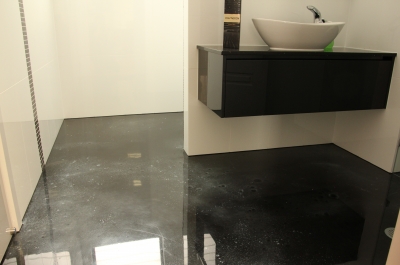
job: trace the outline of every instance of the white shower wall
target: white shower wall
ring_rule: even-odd
[[[26,20],[30,55],[32,66],[35,91],[36,104],[39,121],[40,130],[44,159],[46,163],[61,126],[64,118],[62,103],[62,95],[58,54],[56,39],[56,33],[53,3],[55,2],[51,0],[41,0],[29,1],[25,0],[24,3],[25,16]]]
[[[65,118],[70,118],[117,115],[149,113],[174,112],[183,111],[183,0],[103,0],[70,0],[68,1],[55,1],[55,12],[63,94],[64,112]]]
[[[0,31],[2,47],[0,51],[0,144],[0,171],[1,169],[0,179],[6,193],[6,198],[7,204],[10,209],[11,224],[19,229],[22,224],[22,218],[28,205],[36,185],[41,173],[39,154],[36,137],[30,94],[30,90],[26,62],[19,7],[17,1],[0,1],[0,24],[8,26],[1,26]]]
[[[52,0],[23,1],[28,43],[24,44],[23,31],[21,20],[19,1],[0,1],[0,33],[2,37],[0,53],[0,166],[1,173],[0,178],[6,194],[6,200],[9,207],[12,225],[19,229],[22,224],[22,218],[27,208],[38,181],[42,173],[31,98],[30,83],[33,82],[44,159],[45,163],[49,155],[63,120],[62,99],[59,69],[57,59],[57,47],[56,43]],[[29,49],[29,54],[33,79],[29,81],[25,49]]]

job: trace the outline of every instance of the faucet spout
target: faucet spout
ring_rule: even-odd
[[[315,7],[310,5],[306,7],[308,8],[307,9],[309,10],[313,13],[314,17],[314,23],[325,23],[326,21],[321,16],[321,12]]]

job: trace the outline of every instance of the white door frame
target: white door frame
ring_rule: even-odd
[[[15,227],[18,232],[22,225],[22,221],[23,220],[19,221],[17,211],[16,202],[13,195],[12,188],[8,172],[5,156],[1,134],[0,135],[0,181],[1,181],[0,185],[7,211],[10,227]]]

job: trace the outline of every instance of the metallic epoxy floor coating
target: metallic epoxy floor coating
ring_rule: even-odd
[[[399,179],[333,145],[321,145],[192,157],[188,158],[183,151],[183,113],[138,115],[65,120],[47,163],[46,172],[41,178],[25,217],[23,229],[14,237],[6,254],[4,264],[63,264],[67,265],[96,264],[161,264],[165,265],[196,264],[317,264],[383,264],[391,241],[382,234],[385,228],[395,223],[399,204]]]

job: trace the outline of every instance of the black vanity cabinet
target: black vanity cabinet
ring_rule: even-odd
[[[382,109],[386,107],[395,57],[396,53],[384,53],[342,48],[337,48],[330,52],[283,52],[269,51],[267,46],[254,46],[242,47],[238,50],[229,50],[216,46],[198,46],[199,52],[199,82],[198,99],[221,117],[231,117],[284,114],[323,112],[357,110]]]

